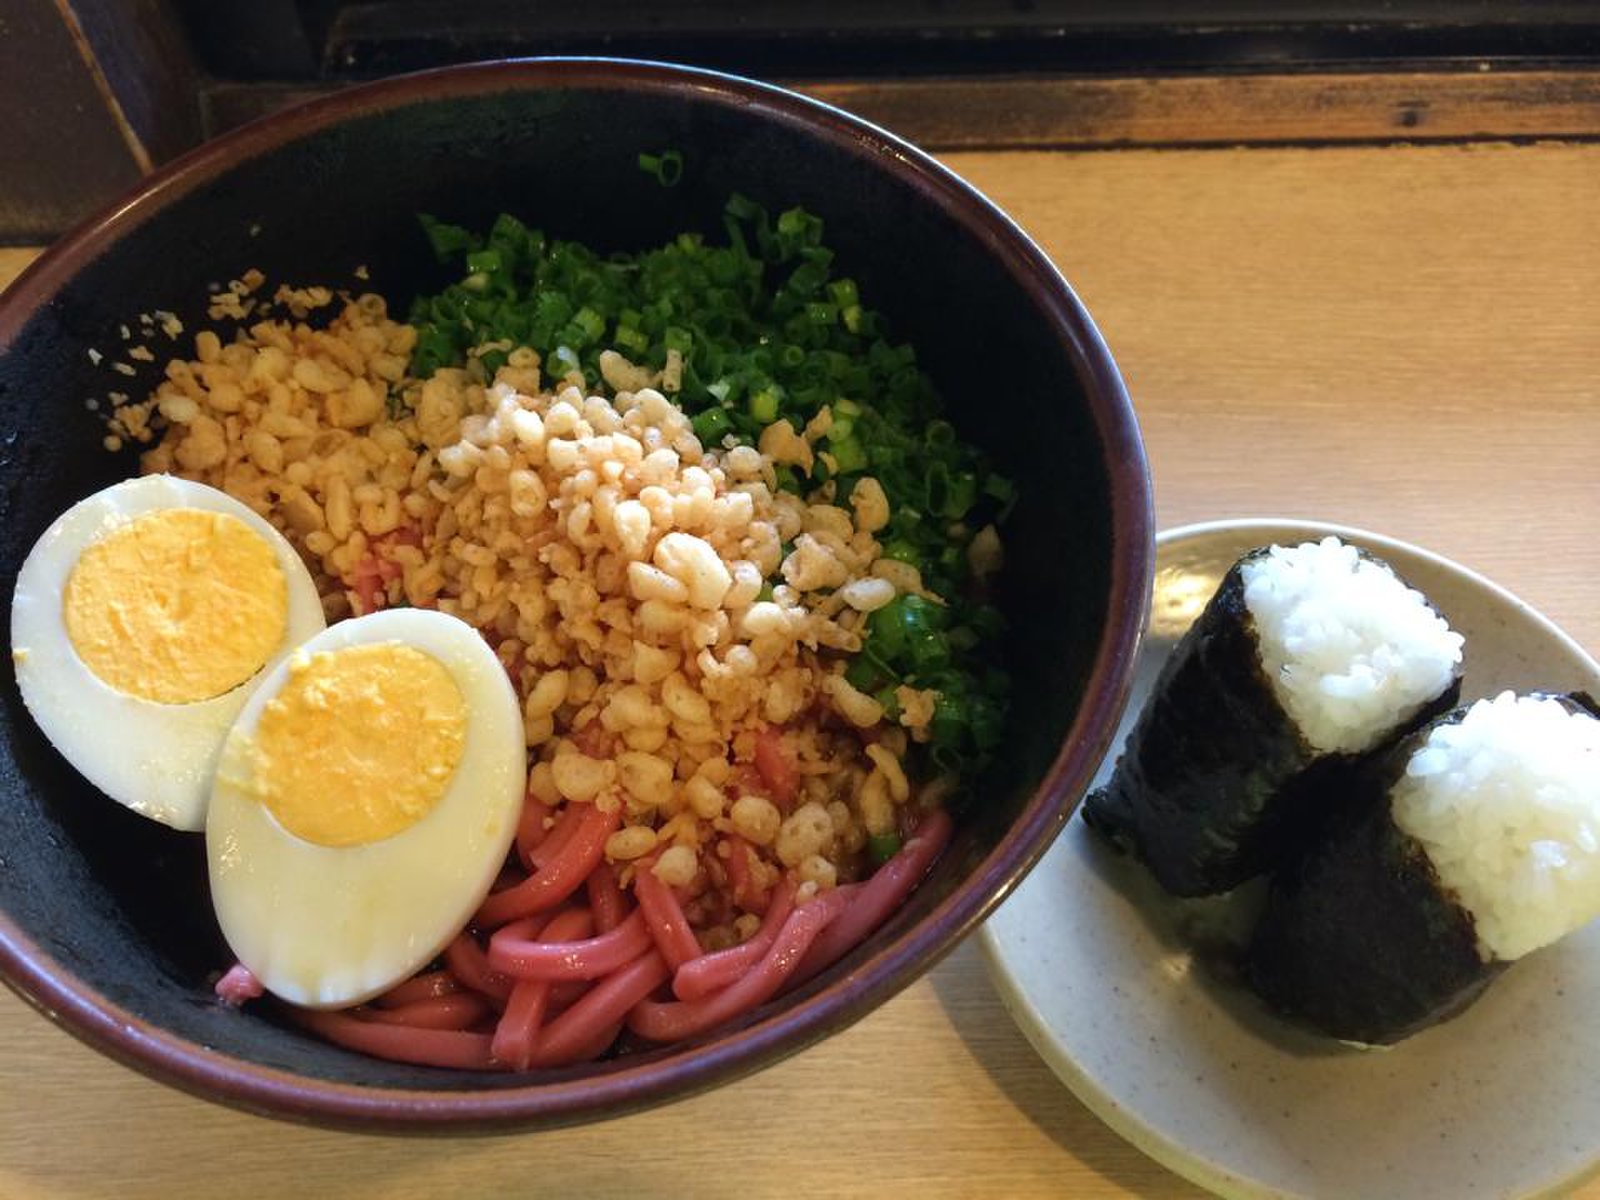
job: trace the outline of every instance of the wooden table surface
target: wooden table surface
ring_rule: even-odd
[[[1546,612],[1592,651],[1600,651],[1600,537],[1600,144],[958,153],[945,161],[1003,205],[1051,254],[1092,310],[1124,371],[1147,437],[1161,526],[1241,515],[1308,516],[1361,526],[1428,546],[1500,581]],[[218,1194],[250,1197],[627,1196],[1193,1197],[1199,1193],[1105,1129],[1053,1077],[1012,1026],[988,981],[977,944],[973,943],[853,1029],[750,1079],[669,1107],[588,1128],[481,1140],[387,1139],[320,1132],[238,1115],[156,1085],[91,1053],[8,995],[0,996],[0,1195],[7,1199]],[[28,252],[0,250],[0,283],[22,268]],[[1600,1199],[1600,1180],[1577,1194]]]

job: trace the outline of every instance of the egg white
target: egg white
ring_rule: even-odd
[[[180,830],[202,830],[216,757],[229,726],[266,673],[294,646],[325,627],[324,610],[308,569],[280,532],[243,503],[209,486],[163,474],[120,482],[75,504],[45,531],[26,559],[16,581],[11,618],[12,659],[22,698],[37,724],[56,748],[90,783],[131,810]],[[273,548],[288,589],[287,623],[283,640],[257,674],[217,698],[185,704],[164,704],[118,691],[97,677],[78,656],[64,625],[63,593],[79,557],[96,541],[143,515],[167,509],[196,509],[225,513],[244,522]]]
[[[292,659],[279,665],[246,705],[225,742],[210,803],[207,842],[212,898],[222,932],[239,961],[276,995],[299,1005],[327,1008],[350,1006],[379,993],[425,966],[463,928],[488,892],[506,858],[523,801],[527,773],[524,734],[518,698],[499,660],[474,628],[457,618],[431,610],[395,609],[337,623],[302,646],[295,657],[365,644],[397,642],[429,654],[445,667],[461,692],[468,715],[462,755],[443,796],[429,813],[396,835],[364,845],[328,848],[290,834],[246,787],[254,769],[251,743],[263,709],[287,681]]]

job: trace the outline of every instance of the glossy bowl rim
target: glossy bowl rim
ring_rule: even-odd
[[[1041,249],[987,198],[922,151],[876,125],[786,89],[719,72],[655,62],[605,58],[529,58],[466,64],[378,80],[280,111],[215,139],[174,160],[53,245],[0,296],[0,350],[11,348],[28,321],[86,265],[176,200],[249,159],[355,118],[425,103],[501,92],[569,87],[667,93],[689,89],[704,102],[752,109],[861,158],[876,160],[979,239],[1070,344],[1102,447],[1111,511],[1111,570],[1105,622],[1077,713],[1042,781],[1004,836],[932,911],[808,998],[704,1041],[685,1054],[650,1055],[596,1075],[542,1076],[527,1084],[471,1090],[400,1089],[328,1081],[232,1057],[171,1034],[101,996],[0,913],[0,975],[22,998],[87,1044],[161,1082],[247,1111],[326,1126],[381,1132],[479,1132],[571,1124],[615,1115],[691,1095],[769,1065],[853,1023],[930,969],[978,925],[1033,867],[1065,824],[1108,745],[1126,701],[1149,602],[1154,553],[1154,517],[1147,461],[1129,396],[1108,349],[1082,303]]]

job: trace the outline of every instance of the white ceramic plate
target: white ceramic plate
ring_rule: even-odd
[[[1243,1197],[1401,1197],[1412,1200],[1524,1197],[1559,1189],[1600,1162],[1600,922],[1512,966],[1467,1013],[1384,1051],[1360,1051],[1291,1028],[1192,954],[1195,930],[1215,932],[1218,901],[1171,901],[1136,863],[1113,854],[1075,815],[1049,853],[981,931],[992,977],[1020,1029],[1064,1082],[1113,1129],[1169,1168],[1222,1195]],[[1600,690],[1600,667],[1564,633],[1506,591],[1439,556],[1363,531],[1288,521],[1236,521],[1179,528],[1159,536],[1153,614],[1124,724],[1095,784],[1102,782],[1161,665],[1232,563],[1250,547],[1335,534],[1378,553],[1432,600],[1467,641],[1463,701],[1504,690]]]

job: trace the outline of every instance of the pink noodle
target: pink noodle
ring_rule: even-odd
[[[543,804],[531,797],[525,797],[515,836],[515,844],[518,857],[525,869],[531,872],[535,869],[532,856],[538,847],[547,840],[553,829],[547,829],[544,823],[550,812]]]
[[[538,1030],[543,1022],[551,986],[545,982],[524,980],[515,984],[505,1011],[494,1030],[491,1047],[493,1057],[510,1070],[525,1071],[531,1068]]]
[[[514,987],[504,1015],[496,1026],[491,1047],[494,1057],[515,1070],[527,1070],[532,1064],[539,1031],[544,1019],[551,992],[548,982],[519,980]],[[585,937],[592,929],[592,917],[584,910],[570,910],[559,914],[546,922],[539,918],[515,923],[529,933],[537,933],[553,942],[565,942]]]
[[[757,932],[743,943],[723,950],[703,954],[682,964],[677,970],[673,982],[673,991],[679,1000],[689,1001],[699,999],[732,983],[764,956],[793,907],[794,887],[792,881],[785,879],[775,888],[766,913]]]
[[[902,849],[858,887],[844,912],[810,948],[794,973],[794,984],[799,985],[834,963],[878,928],[920,882],[948,840],[952,826],[949,816],[941,810],[926,816]]]
[[[502,1005],[509,999],[514,981],[491,968],[484,952],[470,933],[464,931],[445,948],[444,957],[447,967],[462,985],[487,996]]]
[[[589,981],[573,980],[551,984],[549,1001],[546,1010],[546,1019],[552,1019],[571,1007],[589,991],[592,985]]]
[[[604,934],[614,929],[628,916],[628,900],[617,881],[615,874],[609,863],[602,861],[586,879],[586,889],[597,932]]]
[[[531,874],[547,866],[559,856],[580,826],[587,811],[585,806],[578,804],[568,804],[556,816],[554,824],[548,829],[540,841],[530,849],[526,864]],[[537,801],[529,803],[537,806]]]
[[[826,968],[875,930],[920,882],[950,837],[951,819],[940,811],[926,817],[902,849],[865,882],[835,889],[796,908],[793,881],[785,878],[772,890],[760,929],[742,945],[703,954],[675,893],[642,864],[634,879],[635,909],[603,857],[604,840],[620,825],[622,812],[603,813],[591,805],[569,805],[548,830],[525,810],[516,853],[534,873],[490,896],[478,912],[479,924],[497,929],[487,952],[465,931],[444,950],[446,970],[427,972],[397,986],[356,1013],[295,1009],[296,1019],[331,1042],[369,1055],[423,1065],[472,1070],[553,1068],[599,1057],[613,1044],[623,1024],[650,1041],[668,1042],[698,1035],[755,1007]],[[217,995],[235,1005],[262,993],[259,981],[240,964],[217,982]],[[748,860],[728,872],[736,894],[751,889]],[[590,907],[552,912],[584,885]],[[470,1029],[501,1008],[493,1035]],[[649,999],[670,978],[675,1001]],[[749,848],[731,836],[733,857]]]
[[[373,1003],[379,1007],[390,1008],[401,1007],[422,1000],[459,993],[462,986],[449,970],[439,970],[418,975],[397,985],[374,999]]]
[[[491,1035],[450,1030],[421,1029],[364,1020],[343,1012],[297,1009],[295,1018],[322,1038],[349,1049],[386,1059],[436,1067],[475,1070],[490,1070],[497,1066],[491,1057]]]
[[[635,895],[652,938],[669,966],[675,970],[683,964],[701,955],[703,951],[673,891],[653,873],[654,858],[641,863],[633,878]]]
[[[556,907],[581,886],[602,857],[606,838],[619,827],[622,816],[621,805],[608,812],[587,804],[581,822],[555,859],[521,884],[490,895],[479,909],[477,920],[482,925],[490,927]]]
[[[264,992],[264,987],[258,978],[242,964],[236,963],[214,985],[215,994],[226,1004],[236,1007],[250,1000],[260,997]]]
[[[637,910],[615,929],[607,933],[585,938],[582,934],[558,938],[552,936],[548,930],[538,939],[523,936],[519,922],[504,927],[491,937],[487,958],[493,968],[515,978],[556,982],[596,980],[636,959],[652,946],[644,914]],[[593,920],[585,913],[590,929]]]
[[[382,1023],[429,1029],[468,1029],[494,1011],[489,1001],[482,995],[471,992],[460,992],[449,995],[430,997],[394,1007],[377,1007],[364,1011],[368,1019]]]
[[[540,1034],[533,1065],[543,1067],[559,1066],[581,1061],[603,1051],[615,1034],[602,1043],[599,1039],[620,1022],[629,1011],[669,978],[670,971],[658,952],[652,950],[604,978],[562,1015],[549,1023]]]
[[[761,1005],[778,991],[833,914],[834,907],[817,900],[798,907],[788,916],[768,952],[735,982],[717,992],[697,1000],[663,1002],[642,1000],[630,1011],[627,1024],[633,1032],[652,1041],[669,1042],[690,1037]]]
[[[563,1051],[568,1056],[561,1062],[551,1062],[544,1065],[556,1066],[591,1061],[602,1056],[617,1039],[623,1028],[624,1021],[620,1019],[608,1025],[597,1026],[587,1041],[576,1041]]]

